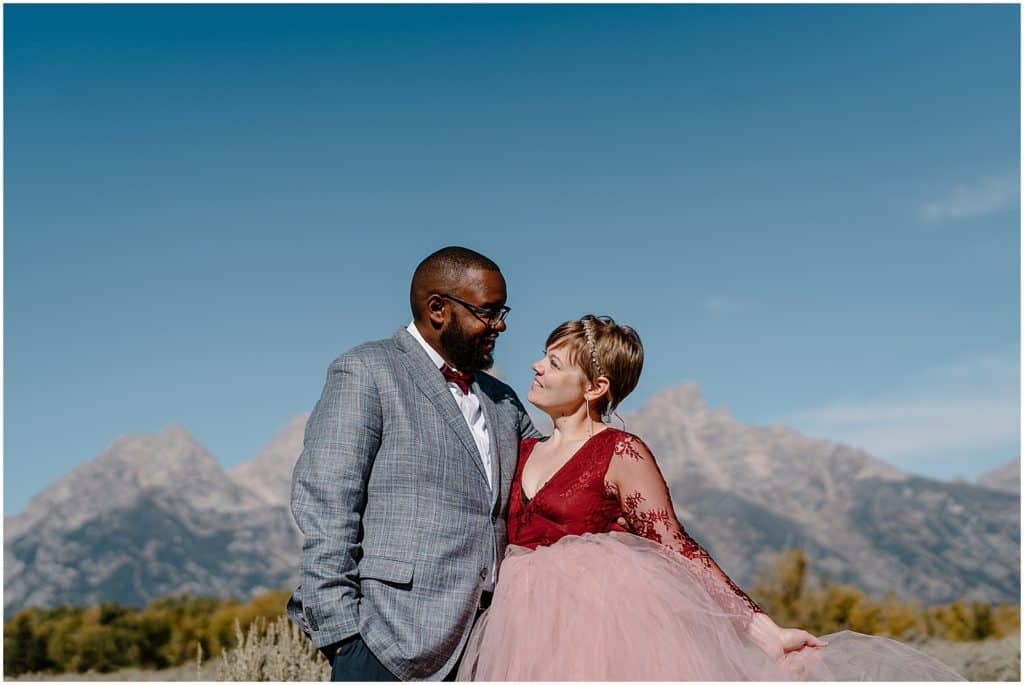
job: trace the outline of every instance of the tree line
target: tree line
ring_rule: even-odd
[[[127,607],[114,602],[106,602],[90,607],[62,606],[47,609],[31,608],[19,611],[4,622],[4,675],[8,677],[30,672],[109,672],[128,667],[162,669],[196,661],[199,648],[205,656],[215,656],[235,644],[235,621],[245,628],[259,617],[272,618],[281,615],[290,591],[280,590],[261,594],[244,603],[234,599],[199,598],[183,595],[156,599],[144,608]]]
[[[219,657],[224,650],[236,646],[236,620],[244,631],[260,617],[271,619],[282,615],[290,590],[265,592],[244,603],[234,599],[197,598],[185,595],[156,599],[144,608],[132,608],[108,601],[92,607],[61,606],[49,609],[31,608],[19,611],[4,623],[4,675],[10,677],[31,672],[108,672],[128,667],[161,669],[194,662],[200,650],[204,657]],[[854,586],[809,577],[806,558],[802,550],[780,552],[773,566],[760,576],[749,593],[781,626],[799,626],[819,635],[846,629],[898,638],[937,637],[958,642],[998,638],[1020,631],[1020,605],[959,600],[943,605],[925,606],[890,594],[880,599],[868,596]]]
[[[880,599],[868,596],[855,586],[833,582],[823,576],[814,581],[809,577],[805,553],[799,549],[781,551],[772,567],[762,574],[752,588],[751,595],[776,622],[784,626],[799,626],[819,636],[846,629],[864,633],[906,639],[933,637],[960,642],[1004,637],[1020,631],[1020,604],[992,603],[959,599],[947,604],[924,606],[919,602],[902,599],[890,592]]]

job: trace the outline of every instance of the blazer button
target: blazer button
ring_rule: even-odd
[[[488,576],[489,570],[488,568],[482,568],[480,571],[480,577],[482,580],[486,580],[487,576]]]

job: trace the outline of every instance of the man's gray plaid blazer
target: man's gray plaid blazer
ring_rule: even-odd
[[[288,604],[288,615],[302,627],[318,649],[358,633],[375,656],[400,679],[442,680],[455,665],[470,631],[495,554],[500,562],[507,542],[506,521],[510,485],[516,468],[520,439],[537,433],[513,389],[485,373],[477,373],[471,390],[481,399],[494,455],[494,492],[488,486],[480,452],[447,384],[422,347],[404,328],[390,339],[363,344],[339,356],[329,367],[324,390],[306,425],[303,450],[293,472],[291,503],[293,515],[305,538],[299,561],[300,583]]]

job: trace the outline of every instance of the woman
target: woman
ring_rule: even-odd
[[[643,362],[643,349],[637,332],[606,317],[587,316],[561,325],[548,337],[544,357],[534,364],[535,378],[527,399],[550,416],[555,429],[549,439],[524,439],[510,497],[509,545],[491,606],[474,627],[457,677],[461,680],[790,680],[794,679],[885,680],[963,680],[960,676],[937,661],[892,640],[844,631],[821,640],[802,630],[780,628],[719,567],[701,546],[688,536],[676,518],[667,487],[651,452],[637,436],[607,426],[602,420],[637,386]]]

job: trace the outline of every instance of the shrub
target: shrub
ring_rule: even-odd
[[[254,620],[244,636],[240,623],[236,621],[235,627],[236,645],[223,652],[218,670],[218,680],[227,681],[322,681],[328,679],[330,670],[327,662],[297,625],[283,615],[271,622],[261,616]]]
[[[1020,632],[1020,605],[1006,603],[995,605],[983,602],[961,600],[925,608],[918,603],[898,599],[891,591],[881,600],[870,597],[853,585],[836,583],[822,577],[815,585],[808,580],[806,556],[801,549],[781,551],[772,567],[762,574],[752,587],[751,595],[775,621],[784,626],[798,626],[816,634],[826,634],[845,629],[897,638],[919,635],[960,642],[1000,638]]]
[[[918,639],[913,641],[914,647],[938,659],[959,672],[970,681],[1003,681],[1020,682],[1020,633],[997,639],[991,639],[979,642],[957,642],[936,638]]]

